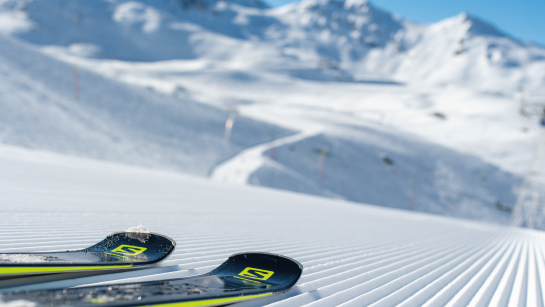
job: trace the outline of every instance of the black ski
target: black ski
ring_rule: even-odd
[[[82,250],[51,252],[23,253],[0,253],[0,277],[31,274],[60,273],[71,272],[126,269],[147,266],[158,262],[166,258],[175,249],[175,241],[165,236],[153,233],[142,233],[122,232],[110,235],[100,242],[92,246]]]
[[[293,287],[298,280],[302,272],[302,266],[299,262],[280,255],[250,252],[232,255],[229,259],[212,271],[206,274],[186,278],[124,284],[49,290],[41,290],[0,293],[0,302],[27,301],[37,306],[148,306],[175,307],[218,306],[278,294],[286,291]]]

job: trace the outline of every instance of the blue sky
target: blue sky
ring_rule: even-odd
[[[491,23],[501,30],[519,39],[532,41],[545,47],[545,0],[525,0],[521,1],[507,0],[388,0],[371,0],[370,2],[378,7],[399,15],[410,20],[421,23],[430,23],[454,16],[461,12],[465,12]],[[285,0],[265,0],[273,7],[279,6],[295,1]]]

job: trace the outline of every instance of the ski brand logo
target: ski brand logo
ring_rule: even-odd
[[[261,280],[266,280],[270,278],[274,273],[275,272],[271,271],[260,269],[249,267],[247,267],[237,275],[242,276],[254,279]]]
[[[120,254],[129,256],[133,256],[138,255],[144,252],[147,248],[137,246],[125,245],[121,245],[110,251]]]

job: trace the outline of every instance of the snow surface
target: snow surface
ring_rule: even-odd
[[[157,266],[146,269],[101,275],[74,275],[70,280],[58,274],[0,281],[2,291],[80,286],[100,283],[140,281],[182,277],[205,273],[221,263],[231,254],[244,251],[260,251],[278,253],[297,259],[305,266],[299,283],[290,291],[278,296],[242,303],[235,306],[452,306],[543,306],[545,289],[541,277],[545,272],[544,232],[513,228],[385,208],[255,187],[222,184],[218,182],[172,172],[152,170],[66,156],[2,145],[0,149],[0,197],[3,213],[0,217],[0,252],[52,251],[62,249],[81,249],[93,244],[112,232],[136,224],[143,224],[176,240],[178,247],[171,256]]]
[[[0,306],[5,307],[35,307],[36,305],[37,304],[28,301],[22,300],[16,300],[18,301],[13,301],[8,303],[2,302],[0,300]]]
[[[135,227],[130,227],[125,230],[125,232],[134,233],[141,233],[145,234],[150,233],[148,229],[144,226],[143,225],[139,225]]]
[[[46,257],[42,256],[38,256],[21,254],[0,254],[0,261],[5,261],[23,263],[47,262]]]

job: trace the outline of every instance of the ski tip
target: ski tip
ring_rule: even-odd
[[[154,237],[156,238],[158,237],[166,241],[169,241],[172,246],[175,248],[176,244],[175,240],[165,235],[157,233],[151,232],[137,232],[123,231],[125,232],[120,232],[114,233],[108,236],[109,238],[110,236],[123,235],[123,234],[128,238],[137,240],[144,243]]]
[[[107,236],[104,240],[86,249],[86,252],[104,253],[107,257],[103,261],[108,260],[114,262],[120,262],[134,264],[152,264],[161,261],[167,257],[175,250],[176,242],[172,239],[164,235],[155,233],[118,232]]]
[[[236,253],[230,256],[229,258],[238,257],[242,255],[243,256],[247,257],[248,255],[252,255],[252,257],[270,258],[272,257],[281,258],[284,260],[290,261],[294,263],[299,267],[302,272],[303,269],[303,265],[298,261],[290,257],[279,254],[265,252],[247,251],[249,252],[244,252]]]
[[[281,293],[286,291],[293,287],[299,279],[303,271],[303,265],[299,262],[291,258],[278,254],[259,252],[244,252],[231,255],[228,260],[209,274],[221,275],[246,284],[263,288],[276,293]]]
[[[176,245],[175,241],[166,236],[154,233],[142,233],[120,232],[109,235],[101,241],[85,249],[54,252],[16,253],[10,253],[0,254],[0,276],[7,276],[31,274],[42,274],[67,272],[126,269],[151,265],[161,261],[170,255],[174,250]]]

